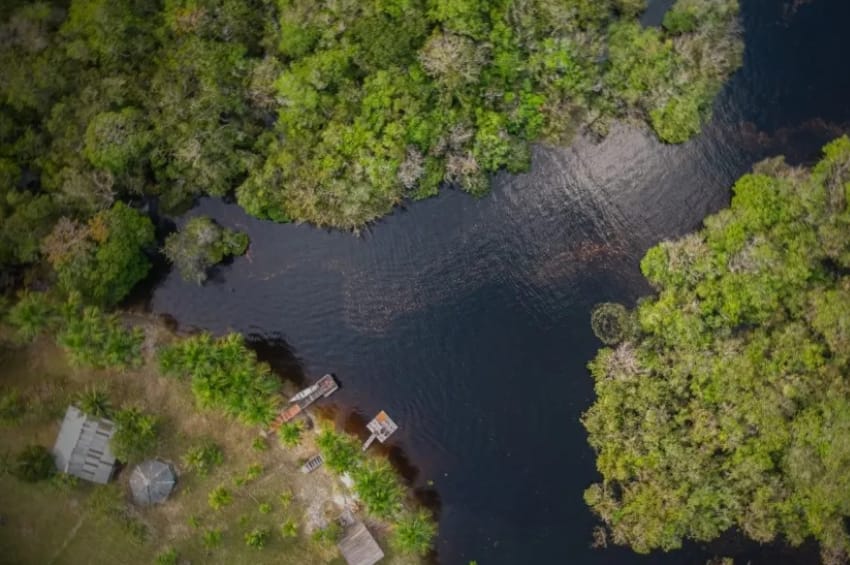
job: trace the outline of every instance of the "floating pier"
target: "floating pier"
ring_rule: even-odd
[[[374,419],[367,424],[367,429],[372,433],[363,445],[362,450],[366,451],[376,438],[380,443],[384,443],[398,428],[397,424],[383,410],[378,413]]]
[[[314,384],[300,391],[289,400],[289,406],[278,414],[270,426],[270,431],[275,432],[284,424],[292,420],[312,404],[321,398],[326,398],[335,392],[339,387],[336,381],[332,375],[327,374],[322,377]]]

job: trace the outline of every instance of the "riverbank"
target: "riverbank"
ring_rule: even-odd
[[[187,383],[161,374],[155,357],[158,348],[181,339],[157,322],[133,315],[133,326],[143,330],[142,363],[136,368],[121,370],[97,370],[74,367],[65,351],[46,335],[25,346],[13,346],[7,330],[0,334],[0,363],[4,368],[1,392],[5,400],[14,390],[24,410],[0,426],[0,437],[7,469],[12,455],[28,444],[53,445],[65,407],[95,387],[104,392],[112,408],[134,406],[157,417],[158,440],[150,455],[171,463],[179,470],[178,487],[166,503],[144,509],[130,504],[128,484],[131,466],[121,469],[112,484],[103,487],[54,479],[29,485],[6,474],[0,476],[2,519],[0,542],[5,549],[4,558],[16,563],[149,563],[172,550],[183,561],[198,563],[267,563],[300,564],[342,562],[334,543],[336,518],[346,510],[365,522],[386,554],[385,563],[419,564],[419,557],[398,555],[390,541],[393,524],[367,515],[342,480],[323,468],[306,475],[298,472],[302,461],[319,450],[315,442],[320,425],[307,424],[296,447],[284,447],[274,438],[261,438],[256,427],[240,424],[216,410],[199,410]],[[187,469],[186,453],[194,447],[212,443],[222,452],[221,463],[204,473]],[[228,490],[230,502],[216,509],[208,502],[210,492],[221,488]],[[258,531],[267,533],[261,550],[246,544],[246,535]],[[403,505],[413,508],[412,498],[407,495]]]

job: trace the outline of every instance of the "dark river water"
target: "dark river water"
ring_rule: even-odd
[[[702,563],[716,553],[761,563],[811,563],[813,552],[749,545],[735,536],[709,547],[690,546],[676,553],[639,556],[626,549],[591,550],[589,544],[595,520],[582,501],[582,490],[598,477],[579,417],[593,400],[592,382],[585,367],[599,345],[589,329],[589,312],[596,302],[614,300],[629,303],[649,291],[639,272],[638,261],[650,245],[697,228],[704,217],[728,204],[732,182],[763,157],[785,153],[795,164],[812,162],[824,142],[848,130],[850,119],[850,2],[843,0],[742,0],[742,21],[746,42],[745,64],[718,99],[713,120],[700,137],[682,146],[664,146],[643,131],[621,125],[600,145],[580,138],[571,148],[537,148],[529,174],[498,176],[491,195],[479,200],[449,189],[439,197],[409,206],[357,236],[300,225],[278,225],[249,218],[238,207],[208,198],[188,214],[209,214],[224,224],[250,233],[250,254],[220,268],[204,288],[185,283],[173,272],[157,285],[148,304],[153,312],[170,314],[184,327],[246,332],[265,356],[294,377],[334,372],[344,387],[332,399],[350,424],[384,409],[402,426],[392,442],[418,487],[435,490],[440,516],[439,560],[446,564],[465,564],[475,558],[480,565],[549,563]],[[652,5],[645,22],[658,21],[668,1]]]

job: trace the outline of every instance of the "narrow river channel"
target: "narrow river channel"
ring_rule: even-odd
[[[172,272],[157,285],[148,301],[152,312],[172,315],[182,326],[221,332],[231,329],[247,333],[265,355],[294,377],[334,372],[344,387],[334,398],[342,418],[367,418],[383,408],[402,426],[393,439],[415,477],[415,485],[438,494],[441,533],[438,546],[439,562],[454,565],[476,559],[480,565],[548,563],[701,563],[717,553],[759,563],[809,563],[812,552],[748,545],[734,536],[710,547],[693,546],[668,555],[638,556],[627,549],[590,550],[594,519],[582,501],[583,489],[596,478],[593,455],[578,419],[592,401],[592,383],[585,367],[599,345],[589,327],[589,311],[596,302],[614,300],[630,304],[650,290],[639,273],[639,259],[650,245],[696,228],[706,215],[727,205],[733,181],[763,157],[785,153],[794,163],[812,162],[824,142],[850,130],[850,3],[843,0],[742,0],[742,21],[747,47],[744,66],[717,100],[713,121],[699,138],[682,146],[664,146],[643,131],[620,125],[600,144],[581,138],[567,149],[537,148],[529,174],[498,176],[492,194],[480,200],[448,189],[437,198],[408,206],[358,236],[300,225],[278,225],[250,218],[234,205],[206,198],[187,215],[209,214],[224,225],[246,230],[252,239],[250,253],[219,269],[203,289],[186,283]],[[663,1],[654,2],[646,18],[658,18]]]

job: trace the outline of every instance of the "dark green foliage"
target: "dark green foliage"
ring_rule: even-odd
[[[143,339],[143,332],[140,328],[125,329],[117,316],[104,314],[99,308],[92,306],[81,309],[70,303],[64,322],[64,326],[57,336],[57,340],[66,350],[72,362],[78,366],[119,369],[137,366],[141,363],[141,346]]]
[[[791,169],[781,159],[764,162],[736,183],[731,207],[706,219],[703,230],[649,250],[640,266],[659,293],[637,306],[638,334],[612,349],[602,349],[590,366],[598,399],[583,418],[603,481],[584,492],[586,501],[606,523],[615,542],[629,544],[639,552],[680,547],[686,538],[707,541],[734,527],[763,544],[781,537],[796,545],[811,536],[820,542],[824,555],[847,555],[850,548],[845,522],[850,513],[850,448],[850,388],[846,378],[850,365],[850,283],[850,212],[846,203],[850,187],[850,140],[842,138],[826,146],[824,159],[810,171]]]
[[[220,447],[211,440],[206,440],[199,444],[190,448],[184,455],[182,460],[187,470],[196,472],[201,476],[207,476],[212,469],[223,463],[224,457]]]
[[[58,314],[57,309],[49,297],[44,293],[29,292],[25,291],[9,311],[5,320],[16,329],[18,338],[24,341],[30,341],[45,331],[52,328],[58,320]]]
[[[362,461],[362,452],[359,444],[355,438],[343,433],[338,433],[330,428],[324,428],[316,438],[316,442],[320,450],[326,466],[337,474],[340,474],[351,471]]]
[[[129,293],[133,286],[146,276],[151,264],[143,251],[154,243],[154,228],[149,219],[121,202],[95,215],[85,225],[66,219],[57,223],[53,231],[44,242],[43,248],[57,274],[60,286],[68,293],[76,292],[88,303],[106,306],[115,305]]]
[[[11,470],[12,475],[23,481],[30,482],[37,482],[50,478],[56,471],[53,457],[48,449],[40,445],[28,445],[21,450],[15,457]]]
[[[246,251],[249,240],[246,234],[221,227],[208,217],[201,216],[190,219],[179,231],[166,237],[164,251],[167,257],[178,269],[185,280],[203,284],[207,277],[207,272],[210,267],[224,260],[227,256],[240,255]]]
[[[117,458],[124,462],[136,462],[152,454],[157,447],[159,432],[159,420],[156,416],[146,413],[135,407],[129,407],[118,411],[113,418],[116,425],[116,430],[111,440],[112,451]]]
[[[437,527],[429,513],[423,509],[416,512],[409,513],[402,517],[394,527],[391,540],[394,547],[403,553],[424,556],[428,554],[432,548],[433,542],[437,532]]]
[[[354,491],[363,502],[368,513],[376,517],[384,519],[391,518],[400,508],[404,495],[404,491],[393,468],[384,459],[368,459],[363,464],[352,471],[352,477],[354,481]]]
[[[257,361],[255,352],[245,346],[242,335],[233,333],[215,340],[208,333],[184,339],[159,351],[160,368],[166,373],[190,377],[192,389],[196,399],[201,406],[220,409],[249,424],[268,424],[276,413],[279,397],[280,383],[272,373],[268,365]]]
[[[112,410],[110,399],[106,390],[98,387],[90,386],[76,396],[76,406],[84,413],[90,416],[98,418],[109,418]]]
[[[15,388],[4,389],[0,393],[0,424],[6,425],[10,425],[18,423],[25,413],[26,407],[26,403],[19,390]]]

